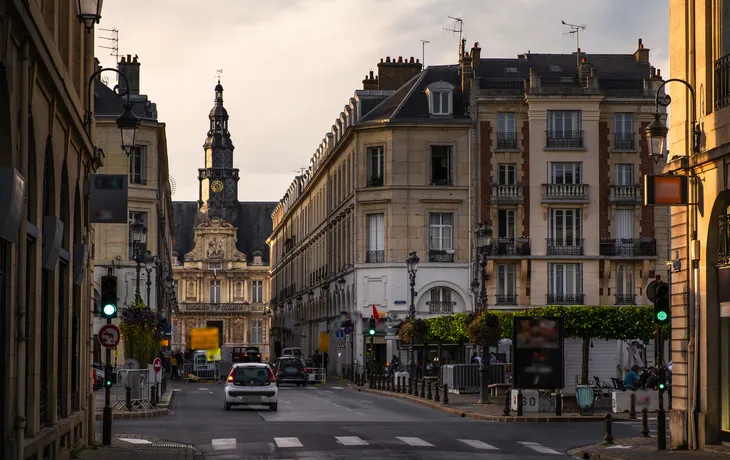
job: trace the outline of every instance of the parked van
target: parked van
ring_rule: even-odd
[[[301,348],[297,347],[291,347],[287,348],[283,348],[281,356],[290,356],[303,357],[302,353]]]

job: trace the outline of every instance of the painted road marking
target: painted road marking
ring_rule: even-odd
[[[209,389],[207,388],[198,388],[198,391],[209,391]]]
[[[523,446],[543,454],[549,454],[562,455],[561,453],[535,442],[518,442]]]
[[[338,436],[340,437],[335,437],[340,444],[347,446],[365,446],[369,443],[356,436]]]
[[[274,440],[279,448],[286,448],[303,447],[303,444],[295,437],[275,437]]]
[[[459,439],[459,441],[467,445],[476,449],[491,450],[499,450],[498,448],[486,443],[482,441],[477,440]]]
[[[415,437],[395,437],[398,439],[407,444],[411,446],[428,447],[433,447],[433,444],[427,442],[419,438]]]
[[[178,388],[179,389],[173,389],[173,392],[181,392],[182,390]]]
[[[117,438],[118,440],[126,442],[132,444],[152,444],[152,442],[148,440],[143,439],[127,438]]]
[[[220,439],[212,439],[211,442],[214,450],[236,449],[236,438],[222,438]]]
[[[337,390],[341,390],[345,389],[344,387],[334,386],[336,387],[331,387],[332,389]]]

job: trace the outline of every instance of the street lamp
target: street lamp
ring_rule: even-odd
[[[101,12],[103,0],[77,0],[78,9],[78,13],[77,17],[80,23],[84,25],[87,33],[91,33],[94,27],[94,24],[99,24],[101,17]]]
[[[415,299],[416,295],[415,286],[416,273],[420,259],[415,252],[411,252],[406,260],[409,280],[411,299],[409,311],[409,318],[411,322],[412,331],[410,337],[409,364],[409,378],[415,378],[416,373],[416,369],[413,339],[413,329],[415,325],[416,314]]]
[[[660,98],[661,92],[665,85],[671,82],[677,82],[681,83],[689,90],[691,97],[691,142],[692,153],[697,155],[701,150],[701,137],[702,131],[696,117],[696,99],[694,88],[687,82],[681,79],[670,79],[665,81],[657,88],[655,96],[655,111],[654,120],[647,127],[645,131],[650,143],[651,150],[650,154],[655,163],[659,162],[663,156],[666,149],[666,142],[668,130],[659,113],[659,106],[667,107],[671,102],[671,98],[667,96]]]
[[[477,262],[480,268],[481,278],[481,292],[479,298],[479,302],[481,305],[481,310],[487,314],[488,305],[487,288],[486,284],[488,279],[486,267],[487,268],[489,251],[493,231],[491,225],[485,223],[481,223],[475,232],[478,258]],[[479,369],[480,373],[480,396],[479,403],[484,404],[489,402],[488,386],[489,384],[489,372],[487,360],[487,355],[488,347],[485,342],[482,346],[482,357]],[[476,286],[472,282],[473,290]]]
[[[471,286],[471,292],[473,293],[474,297],[474,312],[476,313],[478,309],[478,297],[480,290],[480,283],[475,277],[471,283],[470,288]]]
[[[147,301],[147,306],[150,307],[151,301],[150,302],[152,280],[151,282],[152,270],[160,265],[160,262],[157,256],[152,255],[148,249],[145,259],[145,265],[147,277],[146,283]]]
[[[133,247],[133,259],[136,263],[136,280],[135,301],[141,302],[142,300],[140,290],[140,276],[141,266],[145,261],[145,255],[143,252],[146,242],[147,234],[147,227],[138,219],[136,217],[130,226],[130,230]]]

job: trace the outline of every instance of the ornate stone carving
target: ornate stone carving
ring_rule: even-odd
[[[237,240],[235,227],[221,218],[213,217],[200,223],[194,230],[194,249],[185,255],[185,262],[192,262],[206,260],[213,260],[220,261],[224,260],[241,261],[247,261],[246,255],[238,251],[235,245]]]
[[[224,258],[225,253],[223,247],[223,243],[215,237],[208,242],[207,255],[208,259],[221,260]]]

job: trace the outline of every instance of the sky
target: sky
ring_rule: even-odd
[[[138,55],[141,63],[140,90],[157,104],[159,120],[166,124],[170,169],[175,185],[174,201],[198,200],[197,170],[204,165],[203,143],[208,130],[208,113],[212,107],[218,68],[223,70],[224,103],[230,116],[229,129],[235,147],[234,166],[240,169],[239,201],[280,201],[299,169],[307,166],[312,155],[369,70],[375,70],[380,58],[397,56],[422,58],[422,40],[426,40],[425,65],[456,64],[458,57],[458,36],[444,29],[454,29],[457,23],[448,16],[462,18],[467,46],[479,41],[483,57],[514,57],[522,53],[574,53],[576,39],[561,22],[587,26],[580,33],[580,49],[587,53],[634,53],[639,37],[650,51],[651,64],[660,69],[665,79],[669,76],[668,0],[507,0],[152,0],[104,1],[101,21],[96,30],[96,55],[105,67],[116,67],[114,52],[101,46],[111,46],[109,29],[118,29],[119,55]],[[111,85],[116,79],[109,73]]]

